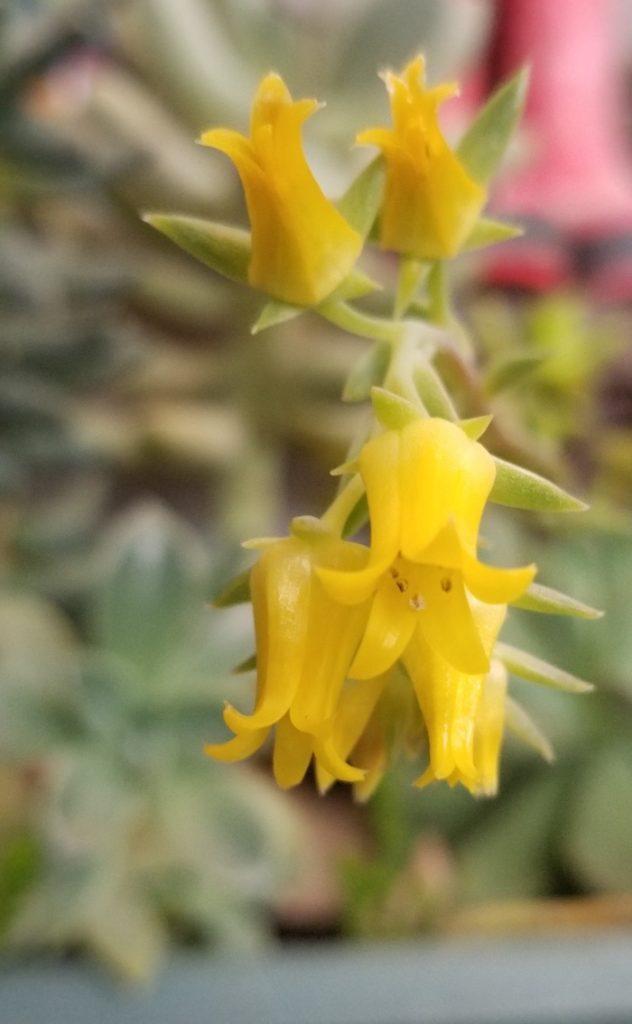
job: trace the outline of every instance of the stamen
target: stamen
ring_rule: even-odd
[[[400,593],[405,593],[408,588],[408,581],[404,579],[396,579],[396,586]]]
[[[413,611],[420,611],[426,607],[426,603],[423,597],[419,594],[414,594],[409,600],[409,605]]]
[[[448,577],[443,577],[440,582],[441,587],[444,592],[449,593],[452,588],[452,580]]]

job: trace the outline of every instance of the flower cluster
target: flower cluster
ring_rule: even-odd
[[[280,787],[298,785],[313,761],[318,785],[323,793],[337,780],[352,784],[359,798],[370,796],[392,758],[402,751],[420,759],[419,787],[437,779],[464,786],[475,795],[492,795],[497,791],[499,755],[506,726],[548,756],[550,748],[529,716],[507,694],[508,672],[577,693],[590,685],[497,640],[510,604],[537,612],[595,617],[598,612],[534,581],[535,567],[500,568],[479,560],[480,522],[489,501],[525,508],[570,511],[584,506],[541,476],[494,457],[479,441],[492,417],[460,420],[433,362],[438,346],[446,343],[454,353],[460,331],[449,309],[443,271],[444,261],[467,249],[511,237],[515,229],[482,216],[489,179],[519,112],[525,79],[519,76],[496,95],[455,150],[444,139],[438,120],[438,106],[456,92],[452,84],[426,89],[423,58],[417,57],[399,74],[383,75],[391,101],[392,127],[364,129],[356,140],[381,150],[337,205],[325,196],[306,163],[301,140],[301,125],[319,107],[315,100],[293,101],[280,76],[266,75],[255,97],[249,136],[218,127],[202,134],[201,142],[224,152],[234,162],[244,188],[251,233],[189,218],[149,215],[147,220],[208,265],[270,296],[255,330],[301,314],[308,308],[374,344],[347,386],[346,397],[372,400],[375,416],[363,442],[337,472],[349,478],[321,519],[302,516],[293,520],[288,536],[246,542],[260,553],[243,586],[230,589],[252,603],[256,641],[256,693],[250,714],[227,704],[223,716],[233,738],[207,747],[209,755],[226,763],[249,757],[273,735],[273,770]],[[375,287],[355,265],[367,238],[401,257],[394,319],[376,318],[348,303]],[[348,540],[369,520],[370,544]]]

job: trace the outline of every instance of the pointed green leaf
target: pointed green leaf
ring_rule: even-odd
[[[400,258],[394,309],[394,317],[399,320],[405,314],[416,295],[429,268],[429,264],[425,261],[405,256]]]
[[[421,359],[414,371],[414,382],[418,393],[429,415],[444,418],[451,421],[458,420],[458,415],[451,398],[441,378],[433,364],[427,359]]]
[[[420,418],[422,413],[413,403],[398,395],[381,387],[372,387],[371,392],[371,399],[376,417],[381,424],[388,429],[400,429]]]
[[[593,684],[585,681],[545,661],[502,642],[497,642],[494,649],[494,655],[501,660],[509,672],[523,679],[565,691],[579,694],[591,692],[594,688]]]
[[[256,669],[257,663],[256,653],[245,659],[232,669],[232,674],[242,674]]]
[[[459,421],[459,425],[470,439],[476,441],[485,433],[493,419],[493,415],[489,414],[470,418]]]
[[[285,303],[279,300],[270,300],[263,308],[259,316],[251,328],[251,334],[255,335],[266,329],[283,323],[293,319],[306,312],[305,308]]]
[[[485,380],[486,388],[489,394],[493,395],[516,386],[521,383],[538,369],[544,361],[543,356],[523,355],[503,359],[491,366],[486,375]]]
[[[391,346],[385,342],[376,342],[369,350],[362,355],[351,371],[345,385],[342,397],[345,402],[361,402],[369,398],[373,386],[380,385],[384,380],[390,362],[392,350]]]
[[[520,226],[488,218],[483,217],[478,220],[463,246],[462,251],[466,252],[480,249],[519,237],[523,234],[523,230]]]
[[[337,205],[340,212],[348,222],[363,238],[367,237],[377,217],[382,201],[385,173],[384,162],[382,156],[377,156],[355,179]]]
[[[213,606],[217,608],[223,608],[250,601],[250,569],[245,571],[234,577],[223,589],[212,602]]]
[[[555,758],[553,747],[549,740],[525,709],[511,697],[507,696],[505,703],[505,719],[508,730],[524,743],[532,748],[548,763],[552,763]]]
[[[584,502],[572,496],[553,483],[531,471],[495,457],[496,477],[490,497],[491,501],[510,507],[538,511],[562,512],[585,511],[588,507]]]
[[[529,75],[528,68],[524,68],[496,90],[478,114],[462,138],[457,148],[458,155],[473,178],[481,184],[487,184],[498,169],[522,113],[527,91]]]
[[[247,283],[251,249],[250,233],[240,228],[189,216],[154,213],[147,213],[142,216],[144,221],[168,237],[191,255],[223,276],[241,283]]]
[[[534,612],[575,617],[590,620],[596,620],[603,616],[603,612],[556,590],[537,583],[532,583],[521,597],[511,604],[515,607]]]

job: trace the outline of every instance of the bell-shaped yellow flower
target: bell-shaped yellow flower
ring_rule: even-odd
[[[503,665],[493,658],[488,674],[469,674],[457,670],[426,642],[421,632],[417,632],[403,654],[402,660],[407,676],[397,667],[382,675],[365,680],[349,680],[343,688],[331,726],[330,745],[339,761],[347,761],[367,774],[352,785],[357,799],[364,800],[371,796],[391,762],[401,753],[418,759],[427,747],[428,767],[416,781],[416,786],[423,787],[434,781],[446,781],[451,787],[461,783],[475,796],[493,796],[498,789],[498,768],[504,728],[507,673]],[[485,652],[489,657],[506,613],[505,605],[487,605],[474,601],[473,612]],[[339,776],[330,772],[316,756],[316,776],[320,792],[325,793]]]
[[[390,98],[393,128],[379,127],[365,130],[357,136],[357,143],[377,146],[383,151],[387,168],[384,203],[380,218],[380,241],[383,248],[424,260],[434,260],[452,257],[457,254],[472,230],[486,199],[486,190],[471,178],[458,158],[448,145],[439,127],[438,110],[440,104],[458,92],[455,84],[444,84],[431,89],[425,88],[425,62],[421,55],[406,66],[400,76],[388,71],[383,76]]]
[[[426,642],[421,631],[417,631],[403,655],[403,660],[414,687],[427,730],[429,747],[429,765],[416,784],[422,786],[436,780],[447,780],[452,786],[461,783],[477,795],[493,795],[497,788],[498,762],[503,730],[506,675],[503,666],[493,660],[488,674],[470,674],[459,671]],[[489,658],[506,612],[506,606],[474,602],[473,612],[483,647]]]
[[[227,704],[223,719],[235,735],[226,743],[207,746],[207,753],[219,761],[235,761],[250,756],[264,743],[272,726],[276,726],[273,765],[276,779],[284,788],[300,782],[314,753],[337,778],[352,782],[362,780],[364,772],[346,765],[336,754],[329,740],[329,728],[348,669],[364,629],[368,608],[360,604],[353,608],[342,608],[334,603],[325,590],[315,572],[318,566],[347,571],[359,568],[366,560],[367,548],[324,533],[316,533],[307,538],[293,536],[266,543],[249,577],[254,616],[257,653],[257,683],[254,710],[247,715]]]
[[[252,254],[249,269],[250,284],[277,299],[298,305],[309,306],[322,302],[349,274],[361,251],[362,239],[324,195],[308,166],[302,149],[301,134],[302,123],[320,106],[314,99],[293,100],[279,74],[270,73],[261,82],[253,104],[249,138],[233,130],[219,128],[203,132],[200,142],[227,154],[235,164],[243,185],[251,227]]]
[[[489,658],[473,615],[470,595],[490,604],[506,604],[518,598],[534,578],[535,566],[501,570],[484,564],[477,559],[477,540],[481,517],[495,478],[495,462],[483,446],[469,438],[459,426],[438,418],[418,419],[399,430],[388,430],[368,442],[359,454],[359,470],[366,488],[371,522],[371,549],[367,565],[356,572],[319,568],[319,575],[332,598],[344,604],[362,603],[374,595],[364,637],[350,669],[350,677],[363,679],[384,673],[404,652],[416,633],[454,668],[467,673],[485,673],[489,668]]]

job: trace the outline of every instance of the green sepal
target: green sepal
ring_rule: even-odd
[[[509,389],[518,385],[535,372],[545,360],[542,356],[522,355],[502,359],[491,366],[485,376],[485,384],[488,394],[493,395]]]
[[[343,537],[347,538],[354,535],[367,524],[369,517],[368,500],[365,492],[358,501],[348,517],[343,530]]]
[[[250,570],[248,569],[233,578],[212,601],[212,605],[216,608],[223,608],[250,601]]]
[[[458,420],[458,415],[451,398],[438,372],[429,359],[420,359],[413,372],[413,379],[418,394],[425,407],[430,415],[453,421]]]
[[[370,393],[374,411],[377,419],[386,429],[400,429],[421,418],[422,413],[412,402],[384,388],[373,386]]]
[[[547,737],[525,709],[511,697],[507,696],[505,700],[505,722],[508,730],[519,739],[534,750],[549,764],[556,760],[552,745]]]
[[[145,213],[142,219],[151,226],[165,235],[191,255],[223,276],[241,283],[248,284],[248,270],[251,254],[251,240],[250,233],[244,229],[190,216],[155,213]]]
[[[520,226],[488,218],[483,217],[478,220],[463,246],[461,252],[467,252],[477,250],[519,237],[523,234],[523,230]]]
[[[372,387],[381,384],[385,377],[390,362],[392,351],[391,345],[386,342],[377,342],[361,356],[351,371],[344,387],[342,398],[344,402],[362,402],[369,398]]]
[[[401,256],[399,266],[394,307],[394,318],[399,319],[405,315],[411,303],[415,299],[425,275],[428,271],[429,265],[427,261],[419,260],[409,256]]]
[[[522,114],[528,88],[529,72],[526,66],[497,89],[479,112],[460,141],[456,152],[467,170],[476,181],[483,185],[488,183],[498,169],[513,134]]]
[[[579,694],[587,693],[595,690],[593,685],[527,652],[522,651],[502,642],[497,642],[494,649],[494,656],[500,659],[510,673],[522,679],[548,686],[556,689]]]
[[[366,240],[375,222],[382,203],[385,177],[385,166],[383,158],[380,154],[357,176],[337,204],[337,208],[351,226]]]
[[[232,674],[242,674],[256,669],[257,665],[257,661],[256,654],[253,654],[245,659],[232,669]]]
[[[374,280],[368,275],[355,267],[344,280],[326,297],[325,302],[338,301],[348,301],[363,297],[371,293],[382,289],[382,285]]]
[[[603,611],[599,610],[556,590],[538,583],[532,583],[520,598],[512,602],[513,606],[521,609],[544,614],[550,614],[574,617],[587,620],[596,620],[603,616]]]
[[[457,423],[471,440],[476,441],[486,432],[493,419],[493,414],[488,414],[461,420]]]
[[[339,465],[330,471],[330,476],[338,477],[356,474],[359,470],[359,463],[357,457]]]
[[[251,327],[251,334],[255,335],[271,327],[276,326],[294,319],[307,311],[304,307],[300,307],[283,302],[279,300],[269,300],[262,309],[257,319]]]
[[[251,334],[255,335],[266,329],[289,321],[308,311],[310,307],[304,307],[286,303],[280,300],[270,300],[263,308],[259,316],[251,328]],[[343,281],[324,301],[346,301],[360,298],[382,287],[362,271],[354,269]]]
[[[584,511],[588,508],[587,504],[569,494],[557,485],[529,470],[494,456],[496,467],[496,477],[489,499],[498,504],[527,510],[553,512],[573,512]]]

